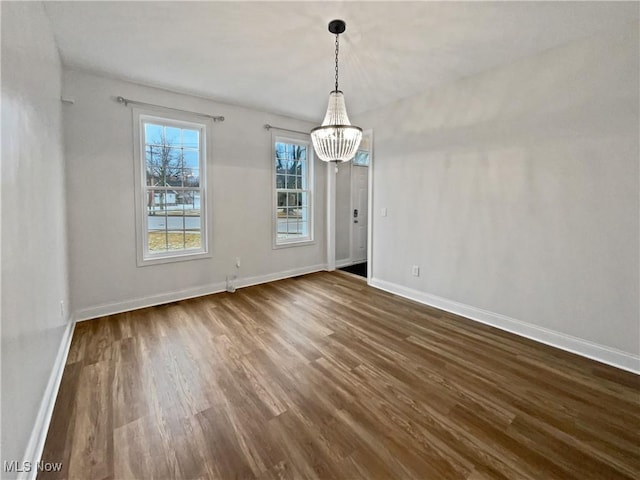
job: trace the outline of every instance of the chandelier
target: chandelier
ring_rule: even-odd
[[[339,35],[347,29],[344,20],[332,20],[328,26],[328,31],[336,35],[335,46],[335,90],[330,92],[327,110],[322,125],[312,129],[310,133],[314,148],[320,159],[326,162],[343,162],[351,160],[355,155],[362,138],[362,128],[351,125],[347,115],[343,92],[338,89],[338,69]]]

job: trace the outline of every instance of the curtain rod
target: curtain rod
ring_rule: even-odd
[[[306,135],[309,135],[309,132],[306,132],[295,130],[273,126],[269,124],[265,124],[263,129],[269,130],[271,129],[285,131]]]
[[[127,106],[130,104],[158,107],[171,110],[194,114],[205,117],[210,118],[215,122],[223,122],[226,118],[223,116],[215,116],[198,112],[197,112],[159,105],[155,104],[128,99],[121,96],[116,97],[116,101]]]

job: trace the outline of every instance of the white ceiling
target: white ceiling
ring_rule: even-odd
[[[129,80],[319,122],[324,114],[328,92],[333,89],[334,38],[327,30],[328,20],[341,17],[347,24],[347,31],[340,38],[340,83],[351,115],[372,109],[419,92],[433,86],[504,64],[600,31],[619,28],[629,22],[638,22],[639,3],[633,2],[380,2],[46,2],[45,6],[65,65],[94,71]]]

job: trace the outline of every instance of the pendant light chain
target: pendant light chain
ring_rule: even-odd
[[[337,93],[338,89],[338,64],[339,44],[339,34],[336,34],[335,49],[335,90]]]

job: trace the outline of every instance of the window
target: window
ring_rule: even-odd
[[[138,206],[138,264],[142,265],[189,259],[205,256],[208,252],[205,208],[206,150],[206,125],[176,119],[165,118],[139,113],[138,131],[140,148],[136,156],[138,167],[136,199]]]
[[[369,152],[365,150],[358,150],[355,156],[352,161],[354,165],[365,166],[369,166]]]
[[[276,137],[274,143],[274,201],[275,247],[308,243],[313,241],[312,189],[313,181],[313,162],[312,149],[307,141]]]

